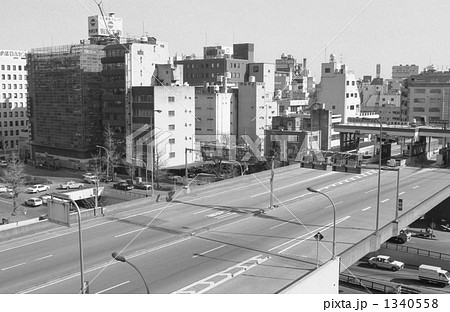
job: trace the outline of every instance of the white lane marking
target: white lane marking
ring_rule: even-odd
[[[405,194],[405,192],[401,192],[401,193],[398,194],[401,195]]]
[[[273,229],[278,227],[281,226],[286,225],[284,224],[289,224],[291,222],[297,220],[294,218],[292,219],[277,225],[271,227],[268,229]]]
[[[195,258],[203,255],[216,250],[221,248],[227,246],[226,244],[219,246],[215,248],[209,250],[201,253],[199,254],[197,254],[191,258]]]
[[[232,212],[228,212],[228,213],[223,214],[219,216],[215,217],[215,219],[221,219],[225,218],[230,217],[236,214],[237,213]]]
[[[18,293],[24,294],[29,293],[51,286],[65,281],[70,279],[79,277],[81,273],[77,272],[67,276],[54,280],[47,282],[43,284],[26,289]],[[136,257],[150,253],[154,251],[174,245],[186,241],[192,237],[186,237],[176,241],[165,244],[151,248],[147,250],[142,250],[135,253],[126,257],[127,259],[131,259]],[[106,262],[98,264],[98,265],[88,269],[85,269],[84,273],[89,273],[117,263],[115,260],[111,260]]]
[[[120,234],[114,236],[114,238],[116,238],[130,234],[137,232],[142,231],[147,228],[145,227],[146,228],[142,228],[134,230]]]
[[[69,232],[53,235],[55,236],[48,237],[30,242],[19,245],[16,245],[12,247],[1,250],[0,249],[0,253],[11,250],[16,249],[30,245],[46,241],[51,239],[60,237],[68,235],[75,233],[78,233],[78,230],[76,230],[70,231],[69,229]],[[90,226],[87,226],[83,227],[83,231],[93,228],[111,223],[116,222],[127,219],[133,217],[142,215],[158,211],[164,209],[162,208],[156,208],[156,209],[133,215],[131,215],[121,218],[104,222]]]
[[[308,236],[304,239],[278,252],[280,254],[300,244],[314,236],[318,232],[312,233],[310,231],[309,236]],[[343,218],[337,221],[336,220],[336,225],[342,222],[351,217],[352,216],[347,216]],[[334,223],[331,223],[323,228],[321,231],[323,232],[332,227]]]
[[[311,193],[306,193],[299,196],[296,196],[296,197],[285,200],[283,203],[284,204],[288,202],[296,199],[301,198],[308,195],[309,194]]]
[[[386,200],[382,200],[381,203],[383,203],[389,201],[389,199],[384,199]]]
[[[1,269],[1,271],[3,271],[13,268],[26,264],[26,262],[18,264],[12,266]]]
[[[39,258],[36,259],[31,262],[36,261],[42,260],[47,258],[52,257],[52,255],[49,255]]]
[[[291,187],[295,185],[300,184],[313,180],[326,176],[333,174],[335,172],[331,172],[326,174],[325,174],[306,180],[304,180],[294,183],[278,188],[277,188],[273,191],[277,191],[286,188]],[[269,191],[265,191],[265,192],[260,193],[250,196],[252,198],[256,197],[270,193]]]
[[[372,189],[368,191],[365,192],[366,194],[376,190],[379,188],[375,188],[373,189]]]
[[[330,205],[325,207],[324,208],[324,209],[331,208],[334,206]],[[335,203],[335,206],[344,202],[342,201]]]
[[[193,213],[194,215],[199,214],[204,212],[209,211],[215,208],[209,208],[207,209]]]
[[[369,209],[371,209],[370,205],[369,207],[363,209],[360,211],[365,211]]]
[[[126,284],[130,282],[131,281],[126,281],[124,282],[123,282],[114,286],[108,288],[101,291],[94,293],[96,294],[100,294],[110,290],[121,286]]]
[[[245,272],[263,263],[272,257],[265,257],[262,255],[258,255],[253,257],[227,269],[212,275],[201,280],[193,283],[178,290],[171,294],[199,294],[207,292],[211,289],[216,287]]]
[[[420,187],[418,184],[417,186],[415,186],[411,189],[415,189]]]
[[[303,237],[311,234],[311,232],[308,232],[288,241],[274,247],[268,250],[269,252],[273,250],[283,246],[299,239]],[[316,231],[320,231],[326,228],[327,226],[332,225],[333,225],[333,222],[330,222],[330,223],[324,226],[319,227],[318,229],[314,229],[314,233],[311,235],[315,235]],[[344,218],[348,218],[351,216],[348,216]]]

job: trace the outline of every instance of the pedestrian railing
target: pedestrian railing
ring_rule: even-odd
[[[390,284],[384,283],[380,281],[375,281],[366,279],[362,279],[351,275],[340,273],[339,278],[340,282],[359,286],[359,287],[368,289],[373,290],[384,293],[412,294],[417,294],[421,293],[419,290],[401,285],[395,284]]]

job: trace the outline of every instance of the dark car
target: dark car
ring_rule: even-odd
[[[132,190],[133,188],[133,186],[128,184],[127,182],[121,182],[113,184],[113,186],[115,189],[124,190]]]

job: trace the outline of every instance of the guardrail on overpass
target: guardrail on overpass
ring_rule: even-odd
[[[339,255],[341,262],[340,272],[342,272],[368,253],[377,251],[383,243],[393,236],[399,235],[398,234],[401,229],[405,228],[446,199],[450,196],[450,186],[449,186],[433,194],[425,200],[419,203],[414,207],[405,212],[398,217],[398,222],[391,222],[387,224],[381,225],[378,235],[373,234],[363,239],[359,242],[350,247]],[[392,212],[393,216],[394,218],[394,212]]]

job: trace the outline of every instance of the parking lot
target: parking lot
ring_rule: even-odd
[[[12,200],[7,192],[0,193],[0,225],[3,219],[7,219],[11,223],[33,218],[37,218],[48,213],[46,204],[35,207],[26,206],[24,202],[31,198],[54,193],[66,192],[71,190],[64,190],[60,188],[60,184],[72,181],[79,182],[84,184],[83,188],[93,187],[94,186],[83,181],[83,176],[84,172],[66,169],[50,170],[28,166],[26,172],[30,175],[48,180],[48,183],[49,189],[38,193],[32,194],[26,192],[26,189],[32,185],[27,186],[22,193],[19,194],[18,201],[19,206],[14,217],[12,216],[13,206]],[[100,183],[100,186],[104,186],[104,191],[99,201],[99,205],[107,206],[122,202],[141,198],[152,194],[151,190],[148,191],[139,189],[134,189],[129,191],[117,190],[112,187],[113,182],[108,183]],[[158,194],[163,198],[167,195],[168,191],[155,191],[155,201]]]

